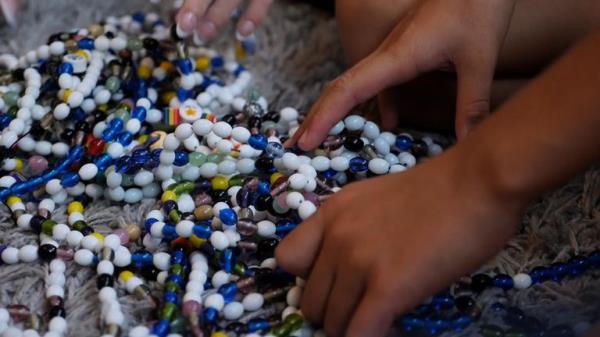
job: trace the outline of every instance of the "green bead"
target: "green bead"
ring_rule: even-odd
[[[120,108],[114,114],[115,117],[117,118],[121,118],[125,124],[130,118],[130,115],[128,111]]]
[[[130,175],[126,174],[122,174],[122,179],[121,186],[126,187],[132,186],[134,184],[133,177]]]
[[[179,292],[180,288],[178,284],[172,281],[168,281],[165,286],[165,289],[166,291]]]
[[[241,175],[234,175],[236,176],[231,177],[228,182],[230,187],[233,186],[242,186],[245,177],[244,177]]]
[[[78,230],[76,231],[80,231],[83,230],[86,226],[87,228],[87,224],[86,222],[82,220],[77,220],[73,225],[73,229]]]
[[[249,91],[248,96],[248,101],[252,102],[256,102],[260,97],[260,93],[255,89],[253,89]]]
[[[121,84],[121,80],[115,76],[111,76],[106,80],[105,85],[106,89],[110,91],[110,92],[114,94],[115,93],[120,89]]]
[[[285,323],[290,325],[292,330],[293,331],[297,330],[303,327],[304,321],[302,316],[296,313],[292,313],[286,317],[284,321]]]
[[[171,321],[173,318],[176,308],[175,304],[173,303],[165,303],[162,309],[160,314],[160,318],[166,320]]]
[[[181,213],[175,209],[172,209],[169,213],[169,219],[173,221],[174,222],[179,223],[177,222],[181,221]]]
[[[58,223],[55,221],[50,219],[42,222],[41,229],[42,227],[42,232],[47,235],[52,236],[53,232],[53,227]]]
[[[220,154],[209,154],[206,159],[206,162],[215,163],[219,163],[224,160],[224,156]]]
[[[185,181],[176,185],[174,189],[173,190],[176,194],[189,193],[193,192],[194,188],[194,183],[189,181]]]
[[[138,39],[134,38],[129,38],[127,42],[126,48],[130,50],[131,51],[139,51],[143,46],[142,41]]]
[[[181,276],[183,276],[183,268],[181,265],[177,264],[170,266],[169,273],[171,274],[175,274]]]
[[[246,273],[246,266],[242,263],[239,262],[235,264],[233,268],[233,273],[240,276],[244,276]]]
[[[198,152],[193,152],[189,154],[189,162],[190,164],[198,167],[205,163],[206,163],[207,156],[205,154]]]
[[[267,130],[271,129],[275,129],[277,126],[277,124],[272,121],[264,121],[261,126],[261,132],[265,133]]]
[[[177,333],[182,335],[186,335],[185,334],[188,324],[186,323],[188,323],[186,318],[180,315],[176,315],[174,319],[171,321],[170,328],[170,332],[173,333]]]
[[[480,332],[482,336],[487,337],[504,337],[504,331],[500,327],[493,325],[484,325],[480,328]]]
[[[280,324],[270,330],[270,334],[271,334],[278,337],[284,337],[289,335],[292,331],[290,325],[283,323],[285,324]]]
[[[15,92],[11,91],[8,92],[6,92],[2,98],[3,98],[5,105],[10,106],[8,107],[17,105],[18,100],[19,98],[19,94]]]

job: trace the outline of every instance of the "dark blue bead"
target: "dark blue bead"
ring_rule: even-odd
[[[181,251],[177,250],[172,253],[170,261],[172,265],[174,264],[178,264],[183,265],[183,262],[185,258],[185,254]]]
[[[252,135],[251,135],[248,141],[248,144],[255,149],[259,150],[263,150],[267,147],[268,141],[267,137],[261,134],[254,134]]]
[[[428,315],[432,312],[432,308],[430,305],[426,304],[422,304],[415,308],[415,313],[420,316],[424,316]]]
[[[353,158],[352,158],[349,163],[350,170],[354,172],[359,172],[366,171],[368,168],[368,163],[367,159],[358,156]]]
[[[222,57],[218,56],[211,58],[211,67],[214,68],[214,69],[223,67],[224,63],[224,59]]]
[[[453,307],[454,305],[454,297],[448,294],[437,294],[439,295],[435,295],[432,299],[432,304],[437,310],[444,309],[448,309]]]
[[[509,289],[513,288],[514,284],[513,278],[505,274],[499,274],[494,277],[493,282],[494,286],[505,290],[509,290]]]
[[[193,228],[193,234],[199,238],[206,239],[210,237],[212,233],[212,232],[209,226],[201,225],[195,225]]]
[[[221,266],[224,271],[228,273],[231,273],[233,268],[233,251],[230,249],[226,249],[222,252],[221,257]]]
[[[164,239],[167,240],[173,240],[177,238],[178,236],[176,232],[175,226],[169,225],[165,225],[162,229],[162,234]]]
[[[5,128],[9,125],[13,118],[11,115],[7,114],[1,114],[0,117],[0,125],[3,129]]]
[[[548,271],[548,277],[554,281],[556,282],[560,282],[564,276],[568,273],[568,268],[566,267],[568,266],[563,263],[554,263],[547,269]]]
[[[116,172],[120,173],[124,173],[128,172],[135,163],[132,157],[127,155],[125,155],[118,159],[115,164],[116,168]]]
[[[144,121],[145,121],[147,115],[147,111],[145,107],[141,106],[136,106],[131,113],[131,117],[139,120],[143,122]]]
[[[72,64],[67,62],[64,62],[59,66],[58,71],[61,74],[72,74],[73,72],[73,68]]]
[[[251,319],[247,324],[247,328],[249,333],[260,331],[265,331],[269,329],[270,329],[270,325],[268,321],[266,319],[258,318],[254,318],[256,319]]]
[[[446,319],[438,317],[429,317],[425,319],[425,327],[430,334],[432,335],[436,335],[443,332],[448,329],[450,328],[450,322]]]
[[[454,317],[453,318],[451,324],[453,330],[459,332],[463,330],[469,326],[472,322],[472,319],[470,315],[466,314],[460,314]]]
[[[219,314],[219,313],[216,308],[208,307],[210,308],[205,308],[203,311],[203,321],[209,323],[215,323],[218,318]]]
[[[144,24],[145,18],[145,14],[142,12],[137,12],[132,15],[132,20],[142,24]]]
[[[270,186],[269,182],[264,181],[260,181],[257,187],[257,190],[258,194],[262,195],[267,194],[270,192]]]
[[[590,264],[588,259],[584,257],[580,256],[576,256],[572,258],[567,262],[567,267],[571,276],[577,276],[584,272],[588,268]]]
[[[407,314],[403,316],[402,317],[402,323],[405,330],[411,332],[409,331],[419,330],[424,328],[424,323],[423,319],[413,314]]]
[[[107,127],[107,129],[113,129],[116,131],[117,131],[121,130],[124,124],[124,121],[120,118],[113,118],[109,123]]]
[[[146,232],[150,232],[151,226],[156,222],[158,222],[158,219],[152,218],[148,218],[150,219],[146,219],[144,223],[144,228]]]
[[[106,143],[110,142],[114,140],[117,134],[118,133],[114,130],[109,128],[106,128],[102,133],[102,138]]]
[[[168,292],[165,292],[163,297],[164,301],[169,303],[173,303],[177,304],[178,300],[178,297],[176,293],[171,291],[166,291]]]
[[[189,98],[190,98],[190,92],[182,88],[179,88],[176,92],[177,97],[179,101],[183,102]]]
[[[84,38],[80,40],[79,39],[78,46],[81,49],[88,50],[92,50],[95,48],[95,44],[93,39],[89,38]]]
[[[530,273],[528,274],[531,276],[532,280],[532,284],[540,283],[541,282],[545,281],[548,277],[548,272],[547,268],[543,267],[537,267],[533,269],[532,269]]]
[[[591,266],[598,267],[600,266],[600,251],[596,251],[589,255],[588,259],[590,263]]]
[[[295,229],[297,226],[297,225],[291,222],[286,222],[288,221],[285,222],[280,224],[278,223],[276,227],[276,234],[281,235],[287,234],[288,233]]]
[[[77,159],[81,157],[83,155],[84,151],[82,146],[81,145],[77,145],[73,147],[72,147],[69,153],[68,157],[72,159]]]
[[[133,134],[127,131],[125,131],[119,134],[118,138],[119,144],[120,142],[123,146],[127,146],[132,143],[133,138]]]
[[[411,149],[413,141],[412,140],[409,136],[405,135],[399,135],[396,139],[395,144],[400,150],[405,151]]]
[[[218,290],[218,293],[222,295],[225,300],[225,303],[229,303],[234,300],[238,290],[237,286],[235,282],[231,282],[221,286]]]
[[[188,58],[184,58],[186,59],[179,59],[177,62],[178,67],[181,73],[185,75],[189,74],[191,73],[193,69],[193,65],[190,59]]]
[[[330,169],[327,170],[321,173],[323,177],[323,178],[327,179],[331,179],[335,177],[335,176],[338,172],[330,168]]]
[[[250,55],[254,54],[256,51],[256,40],[254,39],[245,39],[241,41],[242,46],[246,53]]]
[[[173,282],[177,284],[181,287],[182,287],[184,283],[184,279],[180,276],[176,274],[170,274],[167,279],[167,281]]]
[[[152,334],[154,334],[160,337],[165,337],[169,332],[170,328],[170,324],[168,320],[158,320],[154,325],[152,329]]]
[[[234,76],[237,77],[244,71],[246,70],[246,68],[240,65],[234,70]]]
[[[69,172],[65,174],[64,174],[62,178],[61,179],[61,185],[66,188],[75,186],[80,180],[80,178],[78,174],[73,172]]]
[[[283,145],[277,142],[268,142],[267,147],[266,145],[265,151],[268,155],[277,158],[281,158],[285,152]]]
[[[224,208],[226,209],[222,209],[219,213],[219,218],[223,224],[230,226],[237,224],[237,215],[233,209],[229,208]]]
[[[72,110],[69,116],[72,120],[79,121],[83,121],[87,116],[87,114],[81,108],[77,108]]]
[[[183,151],[176,151],[175,154],[174,166],[182,166],[186,165],[189,161],[189,157],[187,152]]]
[[[134,161],[136,165],[144,165],[150,158],[150,152],[143,148],[142,149],[138,149],[133,152],[132,155]]]

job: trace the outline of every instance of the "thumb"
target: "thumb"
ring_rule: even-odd
[[[491,90],[494,74],[494,67],[493,63],[477,61],[478,62],[470,62],[470,65],[462,67],[457,67],[458,75],[458,81],[457,102],[455,123],[456,135],[459,141],[465,138],[470,131],[490,114],[490,98]]]

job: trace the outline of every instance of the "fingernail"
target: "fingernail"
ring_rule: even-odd
[[[202,23],[199,30],[203,38],[208,40],[209,39],[213,38],[216,34],[216,28],[215,24],[209,21],[207,21]]]
[[[253,33],[256,28],[255,23],[249,20],[245,20],[240,23],[238,27],[238,31],[242,36],[246,37],[251,34]]]
[[[305,132],[300,138],[298,142],[299,146],[304,149],[309,137],[308,136],[308,132]]]
[[[206,43],[205,42],[198,32],[195,31],[193,35],[193,41],[196,46],[202,46]]]
[[[179,16],[178,25],[182,31],[186,32],[187,33],[191,33],[196,27],[198,22],[197,17],[193,12],[189,11],[185,11],[184,13]]]

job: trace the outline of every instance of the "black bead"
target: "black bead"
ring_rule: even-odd
[[[471,279],[471,284],[472,290],[478,293],[482,292],[484,290],[489,287],[492,283],[492,278],[489,276],[485,274],[475,274]]]
[[[557,325],[548,330],[546,335],[549,337],[571,337],[575,336],[574,332],[573,331],[569,326],[565,325]]]
[[[349,150],[355,152],[357,152],[363,149],[364,145],[363,141],[359,136],[347,135],[344,141],[344,146]]]
[[[426,143],[424,141],[420,140],[415,140],[417,141],[414,141],[412,146],[411,151],[414,156],[418,158],[419,157],[427,156],[428,152],[428,147]]]
[[[62,132],[60,136],[62,140],[68,143],[70,143],[72,140],[74,136],[75,132],[73,129],[67,128]]]
[[[227,114],[221,118],[221,121],[225,122],[233,126],[235,125],[237,120],[235,115],[233,114]]]
[[[148,50],[153,50],[158,48],[159,47],[159,43],[156,39],[148,37],[147,37],[143,39],[143,46]]]
[[[30,220],[30,226],[34,232],[39,233],[41,232],[41,224],[47,219],[39,215],[34,215]]]
[[[510,307],[506,309],[505,314],[503,317],[503,321],[508,325],[514,327],[522,327],[527,317],[523,311],[517,308],[513,307]]]
[[[176,25],[172,25],[170,28],[170,35],[172,40],[176,42],[179,42],[184,40],[177,34],[177,32]]]
[[[45,130],[41,127],[40,123],[36,121],[32,123],[29,133],[31,135],[35,138],[38,138],[42,136],[45,132]]]
[[[270,173],[274,168],[273,159],[265,156],[260,156],[255,162],[255,167],[262,172],[266,173]]]
[[[263,194],[265,195],[260,195],[256,200],[255,204],[255,208],[259,211],[265,211],[269,209],[271,207],[273,200],[272,196],[269,194]]]
[[[14,69],[11,73],[12,79],[18,81],[24,81],[24,69],[22,68],[16,68],[18,69]]]
[[[262,125],[262,121],[260,117],[256,116],[251,116],[248,120],[248,127],[250,130],[253,129],[260,129]]]
[[[103,111],[99,110],[95,110],[93,116],[95,121],[98,122],[105,120],[107,116],[106,115]]]
[[[87,226],[83,228],[82,227],[81,232],[84,236],[94,233],[94,229],[92,227],[88,226]]]
[[[263,116],[263,121],[272,121],[276,123],[280,120],[280,116],[279,112],[275,111],[269,111],[268,113]]]
[[[82,131],[86,133],[88,133],[91,131],[91,127],[88,122],[82,121],[78,121],[75,125],[75,129],[78,131]]]
[[[161,271],[153,266],[151,267],[146,267],[142,268],[141,274],[145,279],[153,281],[156,281],[157,277],[160,272]]]
[[[113,275],[107,274],[102,274],[97,277],[97,287],[99,290],[105,287],[112,287],[114,283],[114,279]]]
[[[43,261],[49,262],[56,258],[57,252],[57,247],[51,244],[42,244],[38,249],[38,254]]]
[[[246,325],[240,322],[232,322],[225,327],[225,330],[229,332],[232,332],[238,335],[241,335],[247,332]]]
[[[58,316],[65,318],[66,316],[66,310],[61,306],[53,306],[49,311],[49,317],[50,319]]]
[[[212,190],[214,191],[210,191],[209,195],[210,195],[214,202],[215,203],[219,202],[223,202],[228,203],[230,200],[230,198],[226,190]]]
[[[457,309],[461,311],[466,313],[470,312],[475,305],[476,304],[472,297],[470,296],[460,296],[455,299],[455,305]]]
[[[273,257],[275,249],[279,242],[279,240],[275,238],[269,238],[261,240],[258,244],[257,251],[257,255],[260,259],[264,259],[268,258]]]
[[[111,39],[115,37],[115,34],[111,31],[109,31],[104,34],[107,38]]]

